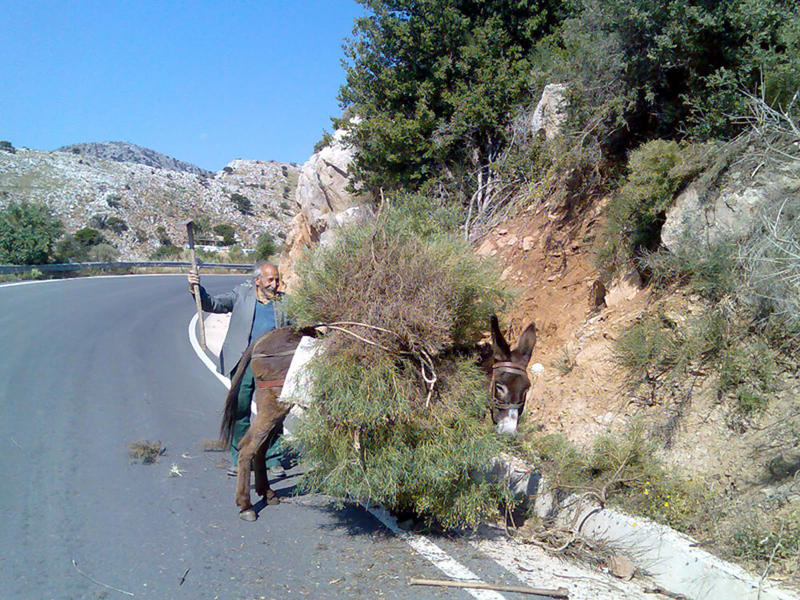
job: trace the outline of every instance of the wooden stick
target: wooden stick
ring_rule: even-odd
[[[478,581],[458,580],[447,580],[427,579],[411,578],[408,585],[417,585],[479,589],[536,595],[566,599],[570,597],[566,588],[551,589],[539,588],[533,588],[521,586],[493,584]]]
[[[195,298],[196,308],[200,329],[200,337],[199,341],[202,349],[206,352],[207,348],[202,306],[199,288],[199,285],[193,284],[193,293]],[[196,253],[194,245],[193,229],[194,225],[191,221],[186,223],[188,243],[191,252],[192,270],[196,273],[200,274],[197,265]]]

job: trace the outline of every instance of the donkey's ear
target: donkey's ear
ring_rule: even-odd
[[[501,333],[496,315],[491,315],[491,321],[492,347],[495,360],[502,361],[506,361],[509,359],[511,352],[508,344]]]
[[[527,365],[530,359],[537,337],[535,324],[532,320],[521,336],[516,347],[513,352],[515,358],[521,363]]]

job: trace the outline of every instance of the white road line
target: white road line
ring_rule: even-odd
[[[456,561],[429,539],[424,536],[401,530],[398,526],[395,518],[382,506],[371,506],[361,505],[371,514],[386,527],[411,546],[414,550],[425,558],[451,579],[480,582],[480,578],[467,568]],[[474,597],[483,600],[505,600],[504,596],[497,592],[489,590],[466,589],[465,591]]]
[[[189,339],[191,344],[197,355],[204,364],[217,378],[227,389],[230,389],[231,384],[231,380],[218,372],[216,366],[213,362],[202,349],[196,337],[196,324],[198,320],[198,316],[196,313],[190,321],[188,329]]]
[[[402,530],[397,526],[396,520],[383,506],[373,506],[361,505],[375,518],[388,529],[405,542],[420,555],[430,562],[447,576],[453,579],[480,582],[480,578],[467,568],[452,558],[427,537]],[[229,390],[231,381],[217,372],[216,367],[200,346],[196,338],[196,324],[199,316],[195,314],[189,322],[188,333],[191,345],[202,362]],[[485,590],[466,589],[465,592],[480,600],[505,600],[505,596],[493,591]]]

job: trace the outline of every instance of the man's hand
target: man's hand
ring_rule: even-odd
[[[190,288],[191,293],[195,293],[196,286],[200,286],[200,281],[199,272],[193,269],[189,271],[187,278]]]

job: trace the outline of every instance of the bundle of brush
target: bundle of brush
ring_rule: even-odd
[[[306,256],[297,268],[301,286],[291,302],[291,311],[300,327],[325,323],[330,329],[324,351],[310,365],[316,400],[298,434],[300,451],[313,468],[305,480],[306,486],[336,496],[378,502],[398,510],[411,511],[444,527],[472,526],[495,511],[503,490],[498,486],[469,477],[502,449],[487,420],[487,383],[471,350],[503,298],[493,266],[480,260],[457,235],[421,233],[418,218],[404,209],[385,209],[375,222],[341,231],[336,243]]]

